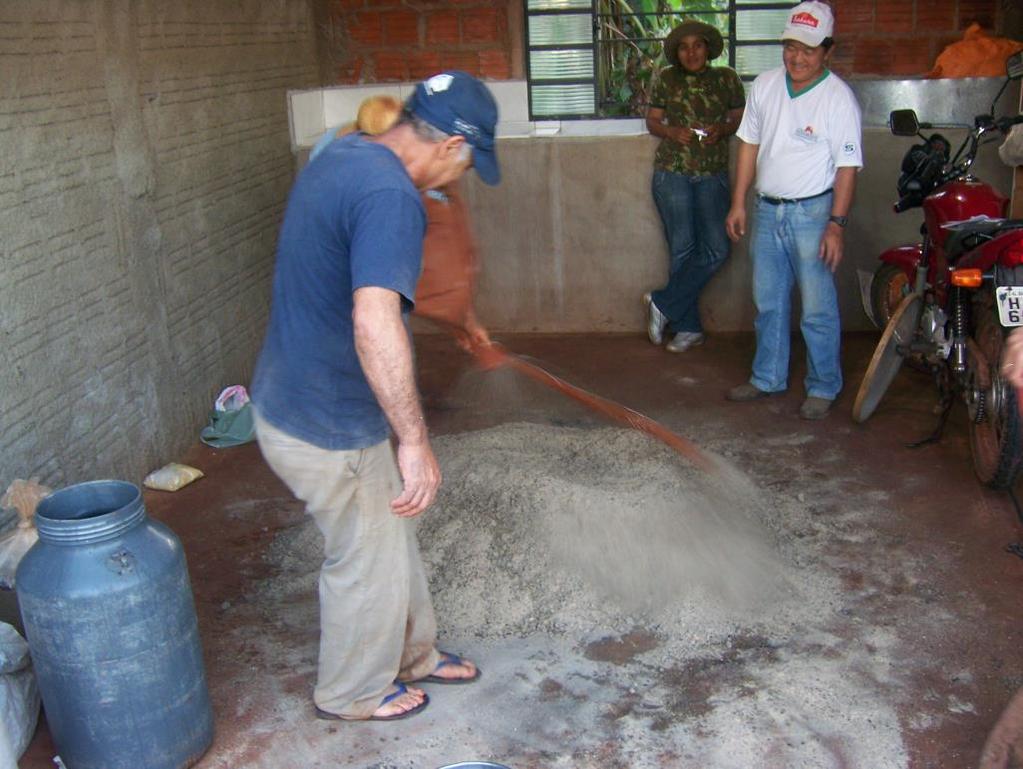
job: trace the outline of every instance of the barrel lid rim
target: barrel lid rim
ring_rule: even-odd
[[[61,503],[65,497],[102,488],[108,488],[112,491],[116,489],[124,492],[130,492],[130,497],[126,493],[123,502],[117,507],[99,516],[92,516],[93,520],[134,508],[142,503],[142,493],[140,488],[131,482],[117,479],[101,479],[73,484],[53,491],[41,500],[35,512],[36,517],[43,520],[48,524],[55,525],[81,523],[83,519],[73,518],[53,517],[46,515],[47,509]]]

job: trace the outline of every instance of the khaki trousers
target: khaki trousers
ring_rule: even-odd
[[[320,709],[352,719],[368,718],[395,688],[395,680],[415,680],[431,673],[440,659],[435,647],[436,622],[415,534],[415,520],[395,516],[388,505],[400,492],[402,484],[389,440],[365,449],[331,451],[307,443],[274,428],[256,414],[257,441],[268,465],[304,504],[325,538],[325,557],[320,570],[319,585],[321,636],[314,702]]]

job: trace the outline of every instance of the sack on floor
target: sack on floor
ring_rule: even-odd
[[[34,733],[40,707],[40,697],[32,666],[27,643],[11,625],[0,622],[0,769],[17,769],[17,762],[28,746]]]
[[[167,491],[176,491],[205,475],[202,471],[190,466],[178,463],[170,463],[147,475],[143,482],[144,486],[151,489]]]
[[[27,481],[19,479],[13,481],[0,499],[0,508],[5,514],[0,516],[0,588],[13,589],[15,585],[15,577],[18,565],[25,554],[38,541],[38,535],[33,523],[35,510],[42,499],[51,493],[51,489],[38,483],[38,479],[34,478]]]
[[[216,448],[225,448],[245,444],[255,439],[254,421],[251,404],[246,389],[240,385],[234,385],[223,390],[218,397],[209,415],[209,423],[200,433],[201,442]]]

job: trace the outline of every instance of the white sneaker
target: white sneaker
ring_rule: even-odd
[[[704,334],[697,332],[678,332],[666,346],[666,350],[670,352],[684,352],[692,347],[703,343],[705,339]]]
[[[647,292],[642,298],[647,307],[648,311],[648,322],[647,327],[648,337],[652,344],[658,345],[662,344],[663,338],[664,330],[668,323],[668,319],[660,311],[656,306],[652,299],[651,293]]]

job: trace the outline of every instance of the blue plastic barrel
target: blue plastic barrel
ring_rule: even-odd
[[[40,540],[23,557],[16,574],[16,592],[51,735],[68,769],[182,769],[196,763],[212,742],[213,723],[192,594],[183,551],[178,538],[165,526],[148,518],[138,486],[122,481],[94,481],[59,490],[42,501],[34,517]]]

